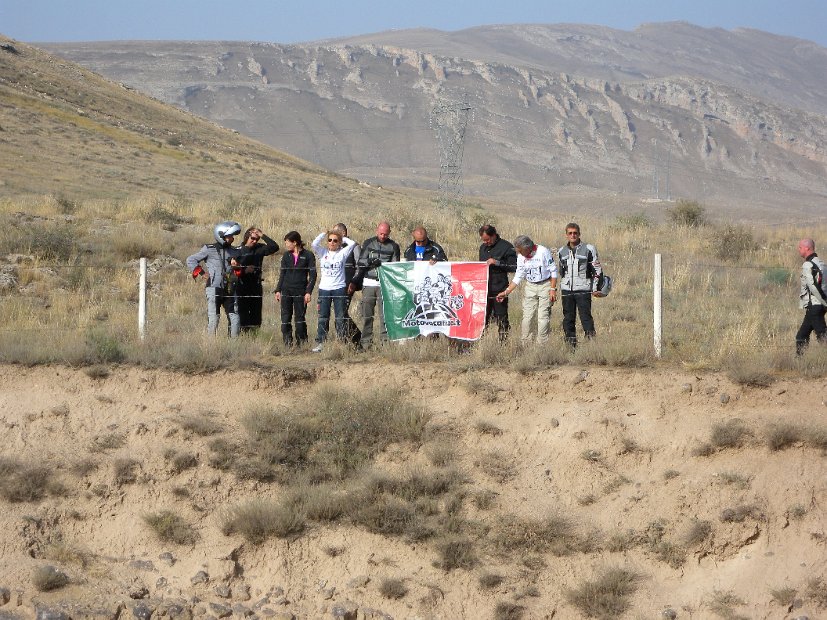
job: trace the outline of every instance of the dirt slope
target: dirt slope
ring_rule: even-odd
[[[8,588],[12,599],[0,611],[31,618],[35,608],[77,601],[99,608],[99,615],[75,611],[73,617],[113,617],[122,604],[161,610],[179,604],[184,615],[218,615],[239,604],[261,616],[330,617],[350,604],[351,617],[438,618],[492,618],[499,603],[517,604],[529,618],[576,618],[581,616],[566,594],[607,567],[622,566],[642,576],[625,617],[656,618],[667,608],[682,618],[714,618],[723,593],[732,593],[731,617],[782,618],[827,616],[809,582],[827,576],[827,460],[806,439],[774,452],[765,443],[767,427],[784,420],[807,428],[827,429],[827,380],[788,380],[763,389],[742,388],[717,375],[698,376],[669,369],[629,370],[565,367],[528,376],[489,368],[457,374],[448,364],[391,367],[370,362],[346,365],[298,358],[303,375],[276,370],[229,371],[199,376],[119,367],[98,380],[77,369],[4,367],[0,373],[0,456],[45,464],[57,471],[65,489],[40,501],[12,503],[0,498],[0,588]],[[479,562],[470,568],[445,571],[432,565],[437,556],[434,544],[378,535],[351,524],[311,525],[294,539],[270,539],[258,546],[221,532],[222,511],[250,498],[277,498],[287,492],[276,484],[242,480],[208,465],[209,440],[181,429],[181,416],[213,411],[222,437],[242,439],[241,416],[249,408],[300,402],[317,384],[364,385],[381,381],[404,382],[431,413],[431,437],[424,446],[392,445],[378,456],[375,468],[386,471],[428,466],[427,453],[441,437],[456,447],[458,467],[467,475],[462,509]],[[559,555],[548,552],[495,553],[503,516],[532,519],[559,514],[594,539],[593,547]],[[174,509],[197,528],[198,542],[182,545],[159,542],[140,517],[164,509]],[[696,456],[714,427],[738,419],[746,429],[739,447],[720,447],[706,456]],[[33,570],[48,563],[66,571],[73,583],[53,592],[38,592],[32,585]],[[199,465],[176,474],[169,464],[169,450],[194,450]],[[138,460],[134,482],[115,482],[112,464],[120,457]],[[388,576],[403,579],[408,591],[401,599],[384,598],[377,587]],[[798,602],[791,613],[774,600],[770,590],[795,588]],[[509,474],[499,478],[479,463],[496,451]],[[496,492],[492,507],[484,509],[469,499],[484,488]],[[89,452],[94,442],[122,432],[125,443]],[[500,585],[483,589],[477,579],[489,571],[505,577]],[[709,522],[707,535],[689,542],[688,534],[697,522]],[[78,465],[92,459],[98,469],[78,473]],[[199,570],[208,573],[209,583],[191,583]],[[483,434],[480,420],[500,430]]]

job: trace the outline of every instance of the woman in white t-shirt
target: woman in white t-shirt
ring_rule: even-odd
[[[318,257],[319,289],[319,307],[316,345],[311,351],[320,353],[329,331],[330,310],[332,304],[335,314],[335,326],[338,337],[343,340],[346,336],[347,318],[346,312],[347,306],[347,295],[345,275],[345,263],[348,257],[357,245],[354,241],[334,231],[319,234],[311,244],[314,251]]]

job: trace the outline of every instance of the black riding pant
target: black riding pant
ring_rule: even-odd
[[[591,291],[564,291],[562,293],[563,328],[566,340],[571,346],[576,346],[577,342],[576,315],[579,314],[582,327],[587,338],[592,338],[595,334],[595,329],[591,311],[592,300]]]
[[[827,342],[827,324],[825,324],[825,312],[827,312],[827,307],[820,305],[811,305],[805,309],[805,315],[801,325],[796,335],[796,350],[797,354],[801,355],[808,345],[810,336],[812,332],[816,333],[817,340],[821,342]]]

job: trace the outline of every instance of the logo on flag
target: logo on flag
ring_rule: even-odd
[[[445,326],[459,326],[461,322],[456,310],[462,309],[464,305],[464,295],[451,296],[452,286],[449,276],[440,273],[434,281],[427,275],[423,282],[415,288],[414,295],[415,306],[405,317],[402,322],[403,327],[415,327],[427,325],[440,327]]]

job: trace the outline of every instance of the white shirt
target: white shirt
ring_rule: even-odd
[[[551,278],[558,278],[557,266],[549,249],[541,245],[536,245],[534,252],[528,258],[517,252],[517,268],[512,283],[516,286],[525,278],[526,281],[533,283],[543,282]]]
[[[319,258],[319,265],[318,270],[321,274],[319,282],[319,289],[328,291],[341,289],[345,287],[345,272],[344,265],[345,261],[358,245],[352,240],[346,237],[341,240],[347,244],[334,252],[326,248],[327,233],[323,232],[312,242],[312,248]]]

